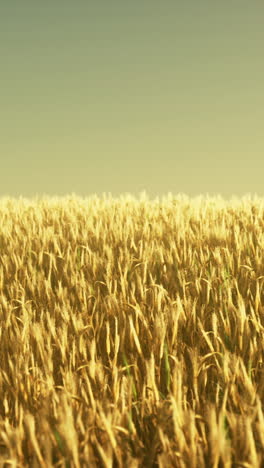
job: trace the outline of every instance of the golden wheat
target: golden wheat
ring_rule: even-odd
[[[74,195],[65,198],[19,199],[4,198],[0,203],[0,467],[138,467],[184,468],[251,467],[264,467],[264,385],[263,366],[264,344],[264,203],[263,199],[246,197],[229,201],[201,196],[191,200],[182,195],[149,201],[144,195],[139,201],[128,196],[117,199],[110,197],[82,199]]]

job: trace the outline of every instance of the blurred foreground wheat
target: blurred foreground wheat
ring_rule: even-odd
[[[200,467],[264,467],[264,369],[263,362],[264,340],[264,200],[246,198],[229,201],[200,197],[191,200],[183,196],[164,198],[160,201],[136,200],[130,197],[81,199],[73,195],[63,199],[47,198],[33,200],[5,198],[0,203],[0,467],[152,467]]]

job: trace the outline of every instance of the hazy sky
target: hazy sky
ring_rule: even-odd
[[[74,192],[83,196],[112,192],[113,197],[128,192],[136,195],[145,189],[151,198],[162,194],[183,192],[190,196],[202,193],[220,194],[228,198],[233,194],[240,196],[249,193],[263,196],[264,152],[264,3],[260,0],[48,0],[41,2],[26,0],[9,0],[0,2],[0,197],[5,195],[30,197],[36,194],[63,195]]]

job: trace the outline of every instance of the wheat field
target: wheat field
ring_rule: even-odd
[[[71,467],[178,468],[264,467],[264,287],[264,199],[245,197],[225,201],[219,196],[213,198],[202,196],[191,199],[184,195],[168,196],[151,201],[144,195],[138,200],[128,195],[116,199],[110,196],[82,198],[74,195],[62,198],[20,199],[1,198],[0,206],[0,467]]]

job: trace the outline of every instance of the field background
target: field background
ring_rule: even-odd
[[[117,199],[92,197],[85,199],[73,195],[65,198],[20,199],[2,198],[0,205],[0,431],[1,466],[26,467],[169,467],[262,467],[264,462],[264,380],[263,376],[264,278],[264,199],[240,198],[227,202],[220,198],[197,197],[191,200],[182,195],[149,201],[144,194],[139,201],[127,196]]]
[[[0,363],[0,468],[29,468],[70,467],[252,468],[264,466],[264,399],[263,354],[264,341],[263,252],[264,95],[263,26],[264,3],[256,0],[211,1],[121,0],[42,2],[14,0],[0,3]]]

